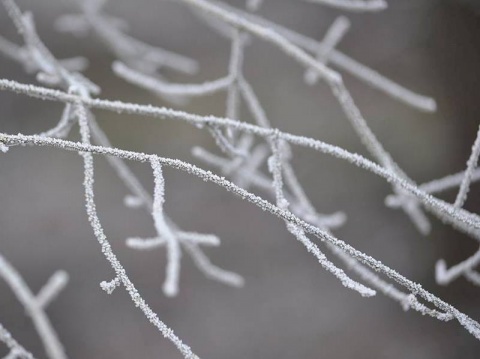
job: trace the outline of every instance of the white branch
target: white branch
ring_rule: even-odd
[[[59,294],[65,287],[68,283],[69,277],[67,272],[61,270],[56,272],[52,275],[48,281],[41,289],[38,293],[36,298],[37,300],[37,304],[41,306],[42,308],[46,308]]]
[[[232,81],[230,76],[211,81],[206,82],[199,84],[177,84],[167,83],[138,71],[137,71],[118,61],[113,64],[113,71],[120,77],[128,82],[158,94],[167,95],[190,96],[190,97],[210,95],[226,89],[228,88]]]
[[[47,354],[50,359],[65,359],[67,358],[63,347],[44,310],[44,302],[41,297],[40,300],[34,295],[16,269],[0,254],[0,274],[10,287],[19,301],[24,307],[30,317],[41,340]],[[61,290],[61,285],[60,288],[56,287],[56,290]]]
[[[334,22],[330,27],[327,32],[322,42],[322,47],[319,48],[316,55],[317,60],[325,64],[327,63],[331,52],[337,45],[341,40],[349,29],[350,27],[350,22],[345,16],[341,16],[336,18]],[[304,79],[307,84],[312,85],[316,83],[319,78],[317,73],[313,70],[307,69],[304,75]]]
[[[462,207],[464,203],[467,198],[468,193],[475,169],[476,169],[480,152],[480,125],[479,127],[475,141],[472,147],[472,151],[467,163],[467,169],[465,170],[465,174],[460,186],[460,188],[455,201],[454,206],[457,207]]]
[[[436,110],[436,104],[434,99],[416,93],[396,83],[335,49],[331,49],[328,61],[340,69],[345,71],[369,85],[402,102],[419,110],[431,112]],[[319,49],[324,46],[322,43],[258,16],[241,10],[222,2],[210,0],[211,3],[224,10],[248,20],[272,29],[292,43],[314,54],[318,53]]]
[[[358,12],[372,12],[381,11],[387,8],[387,3],[383,0],[306,0],[306,1],[319,4],[326,5],[343,10]]]

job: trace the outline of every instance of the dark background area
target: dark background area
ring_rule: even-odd
[[[185,254],[182,264],[179,297],[167,298],[161,293],[165,264],[165,251],[136,252],[123,245],[126,237],[154,235],[151,215],[122,206],[126,190],[102,157],[96,157],[96,191],[99,213],[107,235],[129,275],[153,310],[202,358],[423,358],[479,358],[480,344],[456,322],[443,323],[412,311],[405,313],[398,304],[380,295],[367,300],[348,290],[322,268],[286,230],[282,222],[217,187],[171,169],[166,169],[166,211],[183,229],[216,234],[222,238],[222,246],[206,251],[214,263],[245,276],[246,286],[236,290],[205,279]],[[419,183],[463,170],[478,128],[480,76],[480,16],[478,4],[472,1],[392,0],[387,11],[375,14],[350,14],[306,2],[287,0],[266,1],[259,14],[320,41],[337,15],[347,14],[353,25],[337,48],[409,89],[436,98],[439,110],[432,114],[417,112],[344,73],[343,78],[373,131],[403,169]],[[111,279],[113,273],[100,251],[84,212],[82,161],[78,155],[51,148],[15,148],[0,157],[0,251],[20,272],[36,292],[56,269],[66,269],[71,275],[69,286],[47,310],[70,358],[182,358],[179,354],[136,309],[122,289],[109,296],[98,287],[101,281]],[[346,211],[348,222],[334,234],[415,281],[475,319],[480,319],[480,290],[461,278],[445,288],[434,283],[434,264],[443,257],[450,266],[468,257],[478,248],[475,241],[432,218],[433,233],[423,238],[403,213],[386,208],[382,201],[391,192],[387,183],[369,173],[313,151],[295,148],[293,165],[312,202],[320,212]],[[252,82],[274,126],[294,134],[307,135],[368,156],[326,85],[320,84],[312,88],[303,83],[303,68],[270,45],[255,40],[246,52],[245,75]],[[111,1],[106,11],[129,22],[129,33],[147,42],[198,59],[200,74],[191,77],[167,73],[172,81],[198,82],[224,76],[228,67],[229,43],[193,17],[186,7],[173,1]],[[52,24],[57,17],[75,9],[65,1],[18,1],[20,8],[33,11],[40,36],[58,58],[81,55],[91,60],[86,75],[103,88],[100,97],[167,106],[162,100],[115,77],[109,68],[114,58],[93,35],[82,40],[55,32]],[[215,148],[207,132],[182,123],[100,112],[96,117],[116,147],[183,159],[206,167],[190,154],[193,145]],[[0,96],[0,132],[36,134],[54,125],[60,117],[61,105],[3,92]],[[6,284],[0,280],[0,320],[24,346],[40,358],[46,356],[30,321]],[[184,109],[194,113],[224,115],[225,95],[192,100]],[[35,80],[18,65],[0,56],[0,77],[34,84]],[[20,41],[2,7],[0,11],[0,35]],[[149,166],[131,163],[132,168],[150,190],[153,180]],[[480,209],[478,184],[471,192],[465,208],[478,213]],[[441,195],[453,201],[455,190]],[[234,6],[243,7],[244,1],[230,1]]]

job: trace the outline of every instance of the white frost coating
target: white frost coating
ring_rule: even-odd
[[[66,359],[67,357],[63,347],[44,310],[49,301],[58,295],[58,291],[62,290],[64,285],[57,285],[58,278],[51,278],[47,283],[48,289],[41,290],[38,297],[34,295],[17,270],[0,254],[0,275],[7,283],[12,290],[19,301],[23,306],[27,314],[29,315],[40,338],[47,354],[50,359]],[[47,299],[45,293],[42,294],[42,291],[47,291]],[[65,274],[60,275],[65,276]]]
[[[8,147],[2,143],[0,143],[0,150],[3,154],[4,153],[8,152],[9,148],[10,147]]]
[[[109,294],[112,294],[114,290],[122,284],[121,280],[119,277],[115,277],[113,280],[106,282],[108,281],[103,281],[100,283],[100,287],[106,292]]]
[[[387,8],[387,3],[383,0],[305,0],[305,1],[329,6],[343,10],[358,12],[372,12],[381,11]]]

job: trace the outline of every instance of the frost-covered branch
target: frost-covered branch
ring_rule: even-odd
[[[345,218],[341,212],[327,217],[318,213],[298,181],[291,162],[292,156],[291,145],[306,147],[339,158],[382,177],[391,184],[395,192],[387,202],[393,207],[402,207],[423,234],[428,232],[430,224],[422,211],[422,206],[444,221],[480,240],[480,216],[462,208],[470,185],[476,178],[476,169],[480,147],[480,129],[464,174],[448,181],[447,187],[454,183],[461,188],[454,205],[432,196],[423,184],[419,186],[400,169],[369,127],[345,85],[340,74],[330,68],[329,63],[351,73],[369,84],[414,107],[427,111],[435,110],[435,101],[405,89],[340,53],[335,48],[348,28],[348,22],[342,18],[337,20],[320,43],[247,13],[207,0],[180,0],[210,18],[222,21],[213,25],[231,39],[231,53],[227,76],[200,84],[176,84],[165,81],[157,71],[164,66],[188,73],[194,72],[197,63],[189,59],[146,44],[125,34],[124,23],[103,13],[104,0],[91,0],[79,3],[81,14],[62,17],[57,24],[62,29],[80,35],[92,30],[110,48],[118,60],[113,66],[114,71],[129,82],[163,96],[202,96],[227,90],[226,118],[196,115],[166,108],[92,98],[100,92],[96,85],[75,70],[82,61],[58,61],[43,44],[36,32],[32,16],[21,12],[11,0],[4,0],[8,11],[25,42],[22,48],[0,37],[0,51],[38,75],[37,79],[44,84],[61,88],[55,90],[0,79],[0,88],[43,99],[63,102],[65,106],[59,122],[54,128],[34,136],[0,134],[0,150],[5,153],[9,147],[20,145],[50,146],[77,152],[83,158],[86,208],[89,221],[102,252],[114,271],[113,280],[101,282],[100,287],[110,294],[118,287],[123,287],[150,322],[175,345],[186,359],[198,358],[158,317],[140,295],[113,251],[101,224],[96,208],[94,190],[94,154],[103,154],[131,193],[125,197],[125,203],[132,207],[143,207],[152,214],[156,236],[149,238],[130,238],[125,242],[129,247],[145,251],[164,245],[167,252],[166,276],[162,291],[171,297],[178,292],[182,250],[189,254],[200,271],[210,278],[234,286],[241,286],[244,278],[213,265],[200,246],[216,246],[221,242],[217,236],[183,231],[164,213],[165,185],[162,170],[164,166],[175,168],[216,184],[283,220],[288,230],[319,262],[322,267],[337,277],[344,286],[368,297],[380,292],[400,303],[405,310],[410,308],[443,321],[457,319],[471,334],[480,340],[480,324],[387,266],[333,236],[329,229],[342,224]],[[378,163],[373,162],[359,155],[314,139],[283,132],[272,126],[252,87],[244,77],[242,70],[244,47],[249,34],[271,43],[304,67],[307,79],[312,83],[319,79],[326,81],[361,140]],[[208,129],[227,158],[221,157],[197,148],[196,154],[234,180],[237,184],[215,174],[179,160],[114,148],[90,111],[94,108],[166,119],[179,120]],[[47,352],[57,344],[45,330],[41,313],[66,283],[65,275],[58,272],[29,304],[38,312],[30,313],[34,322],[39,321],[42,332],[47,338]],[[475,283],[480,283],[480,275],[473,269],[479,261],[478,254],[447,270],[444,262],[437,263],[437,279],[446,283],[461,275]],[[154,177],[153,198],[125,163],[124,159],[150,163]],[[309,0],[351,10],[378,10],[386,5],[382,0]],[[358,275],[365,285],[354,280],[329,260],[316,244],[309,237],[316,237],[349,269]],[[276,206],[245,189],[250,186],[261,188],[274,197]],[[243,100],[257,125],[240,122],[240,104]],[[76,122],[79,126],[81,139],[79,143],[63,140]],[[21,301],[27,290],[15,279],[11,285]],[[405,293],[384,280],[375,271],[405,288]],[[271,151],[268,162],[271,177],[260,170]],[[13,277],[6,261],[3,267],[7,281]],[[248,9],[255,10],[262,1],[248,1]],[[14,356],[17,345],[10,345],[6,342]],[[432,309],[418,300],[430,302]],[[5,336],[0,325],[0,341]],[[255,144],[258,136],[263,143]]]
[[[298,241],[304,245],[308,252],[313,254],[317,259],[322,267],[334,275],[345,287],[357,291],[362,297],[370,297],[376,295],[375,291],[353,280],[345,274],[345,272],[334,265],[306,235],[303,229],[287,221],[286,223],[287,229]],[[270,142],[272,155],[269,159],[268,165],[273,177],[272,186],[274,188],[276,203],[277,207],[283,210],[288,210],[289,204],[283,193],[283,180],[282,176],[283,170],[283,165],[281,145],[277,131],[271,138]]]
[[[184,121],[196,126],[215,125],[224,128],[228,127],[265,138],[272,135],[275,129],[269,128],[264,128],[251,124],[213,116],[202,116],[174,110],[163,107],[97,99],[82,99],[77,96],[60,91],[30,85],[26,85],[8,80],[0,80],[0,89],[8,90],[42,99],[73,103],[78,100],[86,106],[115,112],[167,119]],[[418,199],[426,209],[441,216],[448,223],[462,231],[474,235],[480,228],[480,217],[462,208],[455,208],[450,204],[426,193],[413,184],[406,181],[390,171],[360,155],[352,153],[333,145],[318,140],[279,131],[279,135],[281,139],[294,145],[312,149],[346,161],[356,166],[369,171],[385,179],[389,182],[399,186]]]
[[[165,198],[164,180],[162,172],[162,167],[157,158],[152,157],[150,161],[153,170],[155,186],[152,213],[157,234],[157,237],[144,239],[138,238],[130,238],[126,240],[129,247],[141,250],[149,250],[161,246],[166,246],[168,260],[166,270],[166,278],[163,287],[164,293],[168,296],[175,296],[178,292],[178,286],[180,271],[181,247],[184,247],[194,260],[197,267],[209,277],[234,286],[241,286],[243,283],[243,278],[236,274],[228,272],[213,265],[203,253],[199,247],[200,244],[212,245],[216,245],[220,244],[220,240],[215,236],[189,232],[182,232],[175,229],[164,216],[163,205]]]
[[[282,209],[259,197],[235,185],[224,178],[177,159],[170,159],[148,154],[90,145],[57,139],[34,136],[0,134],[0,141],[8,146],[25,145],[50,146],[81,153],[94,153],[103,155],[116,156],[124,159],[142,162],[149,162],[152,157],[158,158],[159,164],[180,170],[217,185],[268,212],[300,228],[304,231],[338,248],[363,264],[378,272],[383,274],[407,289],[414,295],[422,298],[440,310],[452,316],[473,335],[480,340],[480,324],[423,288],[421,285],[409,280],[397,272],[371,257],[357,250],[350,245],[317,227],[307,223],[288,211]],[[127,279],[123,268],[115,257],[99,223],[93,215],[93,226],[107,258],[112,261],[112,267],[120,274],[125,275],[126,279],[121,277],[117,280],[122,281],[136,303],[145,311],[144,301],[140,299],[139,295],[131,282],[127,282],[131,287],[127,286],[123,281]],[[155,322],[159,318],[155,315],[151,321]],[[87,203],[92,210],[90,198]],[[94,194],[87,193],[87,198]],[[145,310],[146,314],[152,311]],[[92,187],[88,184],[87,188]],[[90,173],[87,178],[91,177]]]

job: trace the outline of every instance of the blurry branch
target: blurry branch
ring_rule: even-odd
[[[480,264],[480,249],[475,254],[463,261],[447,269],[446,262],[442,259],[438,260],[436,264],[435,271],[436,279],[437,283],[442,285],[446,285],[450,283],[458,277],[463,275],[469,279],[473,278],[471,275],[475,267]],[[474,284],[479,285],[480,283],[474,279],[470,281]]]
[[[383,10],[387,8],[387,3],[383,0],[305,0],[305,1],[318,4],[325,5],[342,10],[350,11],[355,12],[374,12]],[[246,0],[246,6],[249,11],[255,11],[259,9],[263,2],[263,0]]]
[[[381,11],[387,8],[387,3],[383,0],[306,0],[307,2],[316,3],[329,6],[343,10],[351,11],[356,12],[372,12]]]
[[[56,20],[56,26],[58,30],[65,32],[69,32],[79,37],[84,37],[90,32],[94,34],[100,41],[106,45],[117,59],[131,68],[141,72],[145,75],[161,80],[164,78],[159,72],[162,68],[169,68],[182,73],[192,74],[198,71],[198,65],[196,61],[185,56],[174,53],[170,51],[149,45],[124,33],[124,29],[128,26],[120,19],[104,14],[103,9],[109,0],[72,0],[80,11],[80,14],[74,14],[64,15]],[[161,96],[166,100],[176,104],[182,104],[185,100],[177,94],[161,93]]]
[[[21,64],[28,73],[36,73],[42,69],[36,61],[32,61],[32,48],[27,44],[23,47],[21,47],[0,36],[0,53],[4,56],[8,58]],[[81,71],[85,69],[88,65],[88,61],[83,57],[76,57],[68,59],[58,61],[66,68],[72,71]]]
[[[345,16],[339,16],[330,27],[324,37],[322,42],[323,46],[319,48],[316,55],[317,61],[327,64],[331,52],[341,40],[349,29],[350,27],[350,22]],[[305,82],[310,85],[314,85],[318,81],[319,77],[317,73],[313,69],[309,69],[305,71],[304,78]]]
[[[247,10],[253,12],[258,10],[261,6],[263,2],[263,0],[246,0],[246,6]]]
[[[46,308],[51,302],[65,286],[68,281],[68,276],[66,272],[62,271],[55,272],[49,280],[36,296],[32,292],[15,268],[0,254],[0,276],[5,280],[12,290],[19,301],[24,307],[26,312],[31,318],[47,354],[50,359],[66,359],[66,355],[63,347],[45,312]],[[16,348],[9,347],[13,352]]]
[[[402,102],[407,105],[422,111],[431,112],[436,111],[436,104],[434,99],[416,93],[396,83],[346,55],[334,48],[329,51],[328,62],[362,81],[368,85]],[[246,21],[252,22],[267,28],[281,36],[295,45],[308,52],[316,55],[323,48],[328,48],[324,43],[313,39],[292,30],[262,17],[231,6],[226,3],[213,0],[208,1],[218,9],[221,9]],[[208,16],[201,12],[199,8],[191,6],[190,9],[204,21],[206,25],[217,24],[214,17]],[[221,25],[215,27],[215,29],[225,36],[231,37],[232,31],[229,31]],[[219,31],[219,26],[223,29]]]
[[[157,71],[162,67],[167,67],[171,69],[189,74],[195,73],[199,68],[196,61],[181,55],[159,48],[149,45],[124,33],[124,28],[128,26],[120,19],[109,16],[103,13],[103,9],[108,0],[88,0],[84,1],[76,0],[72,0],[80,10],[80,14],[71,14],[60,17],[56,22],[57,29],[65,32],[69,32],[78,36],[84,36],[90,31],[94,33],[104,44],[108,46],[118,59],[128,64],[135,69],[141,70],[151,74]]]
[[[146,75],[142,72],[129,67],[125,64],[117,61],[113,64],[112,69],[118,76],[131,83],[158,94],[169,95],[174,95],[189,96],[193,97],[210,95],[226,89],[231,84],[232,80],[229,76],[206,82],[199,84],[176,84],[168,83],[159,79]]]

